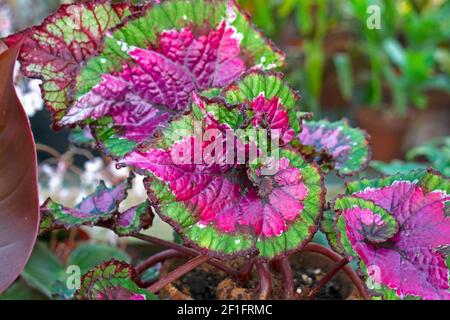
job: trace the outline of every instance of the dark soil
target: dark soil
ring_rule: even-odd
[[[174,283],[184,293],[190,295],[195,300],[216,300],[216,289],[218,285],[223,279],[223,277],[216,273],[204,270],[203,268],[197,268],[180,279]]]
[[[206,264],[196,269],[195,269],[173,283],[173,289],[195,300],[214,300],[218,299],[233,300],[240,300],[257,299],[255,288],[256,288],[258,283],[256,274],[254,269],[247,284],[237,283],[224,273]],[[306,255],[299,260],[297,258],[292,265],[292,270],[294,274],[294,281],[296,293],[298,297],[307,290],[312,288],[326,275],[327,265],[323,260],[315,260],[314,255]],[[315,298],[317,300],[336,300],[348,298],[348,289],[338,274],[322,288]],[[273,291],[270,299],[282,299],[282,277],[278,272],[272,272],[272,285]],[[237,269],[241,269],[241,264],[232,265]],[[177,262],[170,269],[176,268]],[[183,263],[181,259],[178,263]]]
[[[325,276],[325,272],[320,269],[311,269],[309,268],[303,269],[294,269],[294,280],[296,291],[299,294],[303,293],[307,288],[311,289]],[[322,288],[315,298],[315,300],[329,300],[344,299],[341,293],[341,286],[337,281],[332,279]]]

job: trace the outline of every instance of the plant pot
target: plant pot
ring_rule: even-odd
[[[377,160],[388,162],[400,156],[404,138],[408,123],[408,117],[402,118],[395,116],[386,116],[385,114],[369,108],[361,108],[356,111],[356,118],[358,126],[367,131],[370,137],[370,142],[372,150],[372,159]]]
[[[300,252],[291,256],[290,259],[292,269],[294,276],[295,290],[296,290],[295,294],[298,299],[302,298],[302,294],[307,290],[311,289],[330,271],[335,267],[336,262],[330,258],[316,252]],[[341,269],[320,291],[314,299],[317,300],[340,300],[344,299],[352,300],[361,298],[357,290],[350,277]]]
[[[347,30],[343,29],[336,28],[329,31],[326,35],[324,41],[324,48],[327,58],[332,58],[336,53],[341,52],[350,52],[354,39],[353,33]]]
[[[249,275],[249,279],[246,285],[235,279],[223,272],[207,264],[204,264],[159,291],[160,298],[174,300],[256,300],[260,299],[258,290],[256,289],[258,284],[257,275],[254,269]],[[160,277],[162,277],[186,262],[186,259],[176,259],[166,260],[163,264],[160,271]],[[272,281],[273,292],[268,299],[281,299],[281,289],[282,287],[281,278],[276,276]],[[246,260],[236,260],[230,264],[235,268],[240,270]]]
[[[448,107],[450,104],[450,94],[442,91],[434,90],[429,90],[426,94],[428,101],[427,108],[419,110],[417,109],[412,110],[411,120],[408,126],[408,130],[404,144],[405,151],[417,146],[428,143],[431,140],[436,137],[450,135],[450,127],[448,124],[450,117],[450,110]]]

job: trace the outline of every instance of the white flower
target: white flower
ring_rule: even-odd
[[[5,5],[0,4],[0,37],[4,37],[10,34],[12,30],[11,29],[11,24],[10,13],[9,8]]]
[[[108,168],[109,172],[116,178],[123,179],[127,178],[129,176],[130,172],[128,168],[124,168],[118,169],[117,170],[116,163],[112,161],[109,165]]]
[[[15,87],[17,95],[28,117],[33,117],[37,111],[42,110],[44,105],[40,89],[41,80],[31,79],[26,79],[21,76],[20,69],[20,63],[16,62],[15,66],[14,77]]]

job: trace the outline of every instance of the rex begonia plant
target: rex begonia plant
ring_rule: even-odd
[[[48,198],[40,208],[40,235],[54,230],[96,226],[109,229],[121,236],[130,236],[171,249],[150,257],[139,266],[115,260],[105,261],[84,274],[79,288],[72,296],[76,299],[154,299],[163,288],[205,262],[245,283],[254,268],[259,280],[256,297],[269,298],[272,291],[270,272],[281,272],[284,298],[311,299],[344,265],[362,297],[395,298],[450,299],[448,260],[450,240],[450,219],[448,211],[450,179],[430,169],[374,180],[360,180],[347,183],[347,192],[326,204],[325,176],[334,171],[339,177],[349,177],[364,169],[370,159],[368,136],[363,130],[350,127],[347,121],[310,120],[313,115],[301,111],[298,105],[299,95],[284,80],[279,70],[284,66],[284,55],[252,25],[250,18],[233,0],[170,0],[139,5],[96,0],[62,6],[41,24],[1,40],[9,49],[2,54],[0,70],[10,71],[16,51],[25,76],[42,80],[42,94],[56,129],[66,127],[74,130],[75,140],[86,142],[132,172],[126,181],[109,188],[102,182],[95,191],[72,208]],[[21,163],[15,163],[10,172],[0,171],[0,227],[8,225],[8,231],[0,234],[0,250],[8,250],[3,244],[26,233],[18,250],[22,256],[7,260],[0,258],[0,274],[23,268],[37,234],[38,210],[32,201],[19,211],[11,207],[11,201],[24,201],[21,191],[8,200],[8,195],[16,189],[36,195],[36,184],[20,185],[10,183],[13,175],[23,176]],[[338,263],[313,289],[302,293],[295,292],[289,257],[304,250],[315,251],[330,257]],[[9,92],[13,89],[8,81],[0,81],[2,103],[11,115],[0,129],[14,131],[27,146],[26,158],[35,163],[29,130],[15,107],[20,105]],[[174,252],[192,259],[149,285],[140,278],[145,270],[162,261],[175,257]],[[154,213],[174,228],[182,243],[166,241],[140,232],[152,226]],[[129,208],[123,208],[134,176],[143,174],[148,200]],[[319,228],[327,235],[331,249],[310,244]],[[0,291],[6,289],[18,274],[0,277]],[[0,162],[6,163],[13,154],[0,151]],[[356,260],[359,276],[345,264]],[[242,269],[236,269],[234,262],[242,257],[246,262]],[[26,216],[27,223],[13,224],[20,215]],[[30,179],[36,179],[31,168]]]

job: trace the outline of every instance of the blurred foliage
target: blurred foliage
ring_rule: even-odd
[[[253,15],[255,24],[271,36],[288,54],[287,78],[301,91],[303,101],[309,111],[318,112],[320,108],[320,95],[327,94],[324,87],[325,69],[328,64],[334,65],[339,88],[344,99],[349,103],[364,105],[391,110],[401,116],[406,114],[409,106],[423,108],[427,106],[426,91],[430,89],[436,89],[450,92],[450,56],[449,52],[450,34],[450,2],[442,0],[346,0],[240,0],[241,5]],[[375,4],[380,10],[380,29],[368,29],[368,19],[372,13],[368,8]],[[342,35],[350,37],[350,46],[341,46],[339,40]]]
[[[404,173],[413,170],[426,168],[430,166],[436,169],[446,176],[450,176],[450,137],[439,137],[423,145],[414,148],[408,151],[406,155],[406,161],[396,160],[389,163],[385,163],[378,161],[371,161],[371,167],[386,175],[390,175],[398,173]],[[422,160],[422,162],[417,162],[418,160]]]
[[[113,258],[120,261],[130,262],[131,258],[123,251],[116,247],[104,244],[86,243],[82,243],[76,248],[64,259],[51,250],[45,242],[38,242],[36,245],[30,258],[18,281],[0,296],[0,300],[47,299],[70,299],[73,295],[75,289],[68,289],[66,283],[72,273],[68,272],[67,267],[72,266],[78,267],[81,275],[98,265]]]
[[[380,161],[372,160],[370,166],[384,175],[393,175],[398,173],[402,174],[406,174],[412,170],[425,169],[427,166],[424,164],[416,162],[408,162],[400,160],[394,160],[389,163],[385,163]]]
[[[408,151],[406,155],[406,159],[410,161],[417,159],[423,158],[429,162],[434,168],[442,172],[445,176],[450,176],[450,136],[446,137],[442,137],[436,138],[426,144],[419,146]]]
[[[444,1],[440,3],[435,1],[431,6],[432,1],[421,1],[351,0],[352,15],[349,19],[360,33],[355,47],[370,60],[370,68],[369,93],[367,101],[370,105],[377,107],[381,106],[392,107],[398,115],[403,116],[407,113],[407,108],[410,104],[421,109],[427,105],[425,90],[435,87],[450,91],[448,72],[442,69],[441,65],[448,51],[448,23],[444,17],[443,12],[449,13],[450,3]],[[371,4],[377,4],[381,9],[381,28],[372,30],[366,27],[366,9]],[[382,91],[387,89],[387,95]]]

